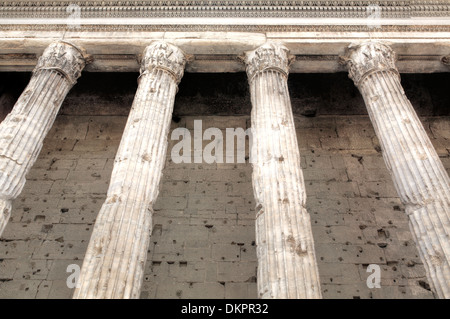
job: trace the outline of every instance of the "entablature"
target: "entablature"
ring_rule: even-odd
[[[139,67],[139,56],[147,45],[154,40],[164,40],[178,46],[193,57],[186,67],[186,72],[241,72],[245,69],[239,58],[244,52],[252,50],[268,41],[276,41],[285,45],[295,57],[290,72],[336,72],[345,71],[339,60],[351,42],[370,40],[382,40],[391,45],[399,57],[398,66],[400,72],[415,73],[448,72],[448,67],[441,60],[450,54],[450,4],[448,0],[285,0],[253,0],[249,1],[227,0],[212,1],[200,0],[156,1],[82,1],[60,0],[56,1],[0,1],[0,71],[31,71],[45,48],[54,40],[66,40],[83,47],[91,56],[94,61],[84,69],[91,72],[137,72]]]

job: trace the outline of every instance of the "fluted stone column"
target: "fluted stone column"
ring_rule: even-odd
[[[139,84],[115,160],[106,200],[99,213],[81,270],[79,281],[80,287],[75,290],[74,298],[139,298],[152,226],[152,206],[158,196],[158,189],[167,149],[167,138],[178,84],[184,74],[185,60],[184,53],[175,46],[162,42],[155,42],[145,49],[141,66]]]
[[[407,98],[401,85],[398,71],[395,65],[395,53],[389,46],[378,42],[369,42],[350,46],[348,54],[345,60],[349,71],[349,75],[359,89],[364,99],[370,117],[381,145],[384,159],[393,179],[398,194],[405,206],[411,229],[427,272],[428,278],[438,297],[443,298],[450,298],[450,269],[449,265],[450,251],[450,242],[449,238],[450,228],[450,195],[449,178],[429,138],[411,104]]]
[[[287,83],[289,59],[287,47],[272,43],[268,43],[255,50],[247,53],[245,57],[250,88],[252,105],[251,120],[253,139],[252,151],[254,195],[257,203],[256,228],[256,236],[258,267],[258,295],[262,298],[321,298],[320,284],[309,215],[305,207],[306,196],[294,123]]]
[[[26,181],[25,177],[35,162],[40,152],[45,137],[52,126],[63,100],[80,75],[86,63],[84,53],[70,43],[59,41],[49,45],[39,59],[29,83],[11,111],[0,125],[0,237],[8,221],[11,213],[11,202],[21,193]]]

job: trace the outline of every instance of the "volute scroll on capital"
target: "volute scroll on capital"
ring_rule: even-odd
[[[272,70],[277,71],[287,78],[289,73],[289,67],[296,57],[289,54],[289,49],[285,46],[281,44],[273,42],[268,42],[252,51],[247,52],[242,56],[238,58],[246,64],[246,69],[248,77],[249,83],[251,83],[255,76],[265,71]]]
[[[385,43],[377,41],[367,41],[369,42],[357,43],[353,43],[348,47],[346,56],[340,57],[340,63],[346,66],[348,70],[350,78],[354,81],[355,85],[359,87],[363,80],[369,75],[378,72],[387,71],[395,73],[399,78],[400,76],[398,70],[395,64],[397,59],[397,55],[390,46]]]
[[[86,54],[85,50],[69,42],[60,40],[52,43],[45,49],[42,55],[39,59],[33,73],[37,73],[41,70],[55,70],[63,74],[68,81],[73,85],[75,84],[86,64],[91,63],[91,57]]]
[[[146,47],[142,55],[140,66],[140,77],[151,72],[153,70],[158,69],[166,72],[171,75],[177,84],[180,82],[183,76],[186,63],[191,57],[187,55],[180,49],[176,46],[163,41],[156,41]]]

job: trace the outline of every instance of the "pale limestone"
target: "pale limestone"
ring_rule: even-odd
[[[0,125],[0,235],[1,235],[9,219],[11,211],[11,201],[19,195],[25,185],[27,174],[36,160],[42,147],[44,139],[52,126],[63,100],[80,75],[86,63],[85,54],[70,43],[59,41],[49,45],[40,58],[33,72],[32,78],[12,110]]]
[[[258,263],[258,297],[263,298],[321,298],[320,285],[310,221],[310,217],[305,207],[306,196],[293,117],[287,84],[287,80],[290,58],[286,47],[273,43],[268,43],[255,50],[247,53],[245,57],[250,87],[252,106],[251,123],[253,135],[252,155],[253,159],[253,183],[254,195],[257,203],[256,228],[256,239]]]
[[[422,260],[426,268],[429,281],[438,297],[443,298],[450,298],[450,181],[447,173],[410,102],[406,96],[400,82],[400,77],[395,64],[396,56],[395,52],[386,44],[372,41],[351,45],[348,53],[344,60],[349,71],[349,75],[358,87],[364,99],[377,136],[380,141],[384,159],[387,167],[391,174],[396,189],[399,196],[406,208],[406,213],[409,218],[410,228],[417,245]]]
[[[175,46],[159,41],[148,46],[144,52],[140,70],[139,85],[115,160],[106,200],[99,213],[83,264],[79,279],[80,287],[75,290],[74,298],[139,298],[152,227],[153,204],[158,196],[158,189],[167,149],[167,138],[178,84],[183,75],[186,59],[184,53]]]

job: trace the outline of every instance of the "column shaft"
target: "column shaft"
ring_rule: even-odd
[[[50,45],[40,58],[29,83],[11,111],[0,125],[0,236],[3,231],[9,219],[11,211],[11,201],[21,193],[26,181],[25,177],[35,162],[40,152],[45,137],[52,126],[63,100],[79,76],[85,64],[83,53],[73,46],[64,42],[57,42]]]
[[[183,74],[185,59],[183,53],[175,47],[161,42],[156,42],[148,47],[144,53],[139,85],[115,160],[106,200],[99,213],[83,264],[80,276],[80,287],[75,290],[74,298],[139,298],[140,291],[152,226],[152,206],[158,196],[158,189],[167,150],[167,137],[178,83]]]
[[[383,152],[383,157],[392,177],[399,196],[406,207],[406,213],[409,218],[410,228],[425,266],[429,280],[438,296],[442,298],[450,298],[450,269],[449,265],[450,251],[449,233],[450,229],[450,187],[449,178],[428,136],[411,104],[407,98],[401,85],[399,75],[395,65],[395,54],[388,46],[373,42],[360,45],[351,49],[347,63],[350,71],[350,76],[358,86],[365,103]]]
[[[253,140],[252,152],[253,160],[253,187],[257,205],[256,228],[256,237],[258,264],[258,292],[260,298],[321,298],[319,278],[309,215],[305,207],[306,197],[294,122],[287,84],[288,66],[288,53],[285,47],[274,44],[267,44],[247,54],[246,59],[252,104],[251,121]]]

